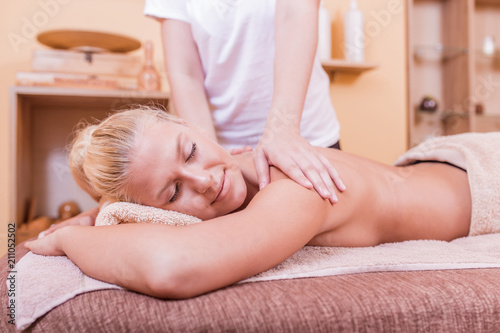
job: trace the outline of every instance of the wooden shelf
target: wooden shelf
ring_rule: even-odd
[[[416,45],[414,51],[415,58],[421,61],[446,61],[454,58],[459,56],[468,54],[468,49],[463,47],[446,46],[439,43],[434,44],[423,45]]]
[[[11,163],[10,186],[11,204],[10,221],[21,223],[26,220],[28,203],[35,201],[34,216],[57,217],[60,204],[69,200],[75,201],[82,211],[95,207],[95,203],[74,181],[69,168],[66,147],[70,142],[76,125],[83,120],[91,122],[104,118],[114,111],[142,104],[147,105],[153,104],[163,108],[167,107],[170,93],[124,90],[111,90],[31,86],[15,86],[10,88],[10,117],[11,127],[10,159]]]
[[[78,96],[101,97],[112,97],[116,98],[126,95],[136,98],[164,98],[169,96],[169,92],[155,91],[123,90],[105,89],[80,88],[43,86],[14,86],[11,88],[19,94],[32,95],[48,95],[55,96],[53,95],[66,96]]]
[[[322,61],[322,65],[326,72],[328,72],[332,77],[336,73],[343,73],[360,74],[366,71],[368,71],[376,68],[378,65],[371,63],[357,63],[351,62],[341,59],[331,59]]]
[[[473,0],[474,3],[478,5],[494,5],[492,6],[499,5],[500,7],[500,0]],[[416,2],[424,2],[429,0],[413,0]],[[445,0],[435,0],[435,2],[445,2]]]
[[[479,5],[487,5],[500,6],[500,0],[475,0],[475,3]]]
[[[494,53],[490,55],[491,54],[486,54],[481,50],[476,50],[475,55],[476,53],[476,60],[479,61],[486,60],[484,61],[500,60],[500,50],[496,49]]]
[[[409,137],[408,142],[410,147],[421,142],[430,135],[441,134],[448,135],[466,132],[500,131],[500,115],[495,113],[500,104],[500,99],[496,90],[485,85],[486,79],[496,82],[500,73],[500,51],[498,47],[492,55],[482,53],[485,37],[489,36],[498,41],[500,37],[500,0],[408,0],[408,115]],[[428,94],[433,95],[439,102],[442,111],[432,115],[417,111],[421,98]],[[485,114],[476,114],[477,109],[482,109]]]
[[[83,101],[87,103],[95,103],[102,104],[102,101],[110,100],[115,101],[119,100],[125,103],[132,103],[139,104],[142,102],[158,100],[163,101],[169,99],[170,95],[168,92],[154,91],[122,90],[80,88],[35,86],[13,86],[11,89],[11,94],[19,95],[33,103],[42,104],[44,105],[65,103],[69,102],[75,104]]]

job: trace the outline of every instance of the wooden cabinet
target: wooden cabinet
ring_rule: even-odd
[[[11,180],[10,188],[11,200],[10,221],[22,222],[26,221],[30,205],[32,216],[46,216],[57,219],[59,205],[66,201],[76,201],[83,211],[96,205],[89,196],[76,185],[69,170],[67,145],[71,142],[73,129],[82,120],[90,122],[102,119],[114,111],[138,104],[152,104],[166,106],[168,101],[168,93],[160,92],[152,92],[45,87],[25,87],[17,86],[10,89],[11,107],[11,150],[10,154]]]
[[[409,134],[409,147],[413,146],[432,136],[453,134],[471,131],[482,132],[500,130],[500,51],[500,0],[408,0],[408,60],[409,82],[408,86]],[[437,101],[438,107],[435,112],[421,107],[422,99],[428,95]]]

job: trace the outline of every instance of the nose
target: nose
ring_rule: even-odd
[[[185,182],[195,191],[204,194],[213,184],[213,175],[209,170],[201,169],[193,167],[194,168],[184,168],[181,172]]]

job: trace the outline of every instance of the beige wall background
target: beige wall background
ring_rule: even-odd
[[[357,0],[365,16],[366,60],[378,64],[377,70],[360,75],[336,74],[331,88],[331,96],[342,126],[341,141],[344,150],[390,164],[406,149],[407,134],[406,121],[406,37],[405,2],[401,0]],[[158,23],[142,15],[144,0],[24,0],[3,3],[0,15],[0,25],[3,36],[0,40],[1,53],[0,58],[0,111],[0,195],[0,256],[7,250],[7,226],[9,222],[10,142],[9,109],[9,87],[15,84],[15,72],[31,70],[31,56],[34,49],[45,48],[36,41],[36,34],[42,31],[54,29],[79,29],[98,30],[129,35],[142,41],[151,40],[155,43],[155,60],[158,70],[163,71],[160,36]],[[343,58],[343,16],[348,7],[349,0],[325,0],[325,5],[330,11],[332,22],[332,52],[334,57]]]
[[[364,14],[365,60],[378,65],[377,69],[358,75],[337,74],[334,78],[331,87],[331,96],[333,104],[337,111],[341,126],[341,142],[343,150],[371,158],[384,163],[392,163],[407,148],[407,115],[406,108],[407,90],[406,49],[406,1],[400,0],[358,0],[358,6]],[[349,7],[349,1],[326,0],[325,5],[330,11],[332,23],[332,57],[337,58],[343,58],[343,34],[344,16]]]

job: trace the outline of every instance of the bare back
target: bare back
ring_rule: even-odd
[[[467,235],[469,231],[471,212],[471,200],[467,173],[453,166],[441,163],[422,163],[405,167],[388,166],[374,161],[333,149],[316,148],[334,164],[347,188],[346,192],[338,192],[339,202],[330,206],[325,222],[319,233],[310,241],[308,245],[333,246],[372,246],[382,243],[418,239],[428,239],[449,240]],[[272,175],[273,181],[283,175],[278,171],[281,176]]]

